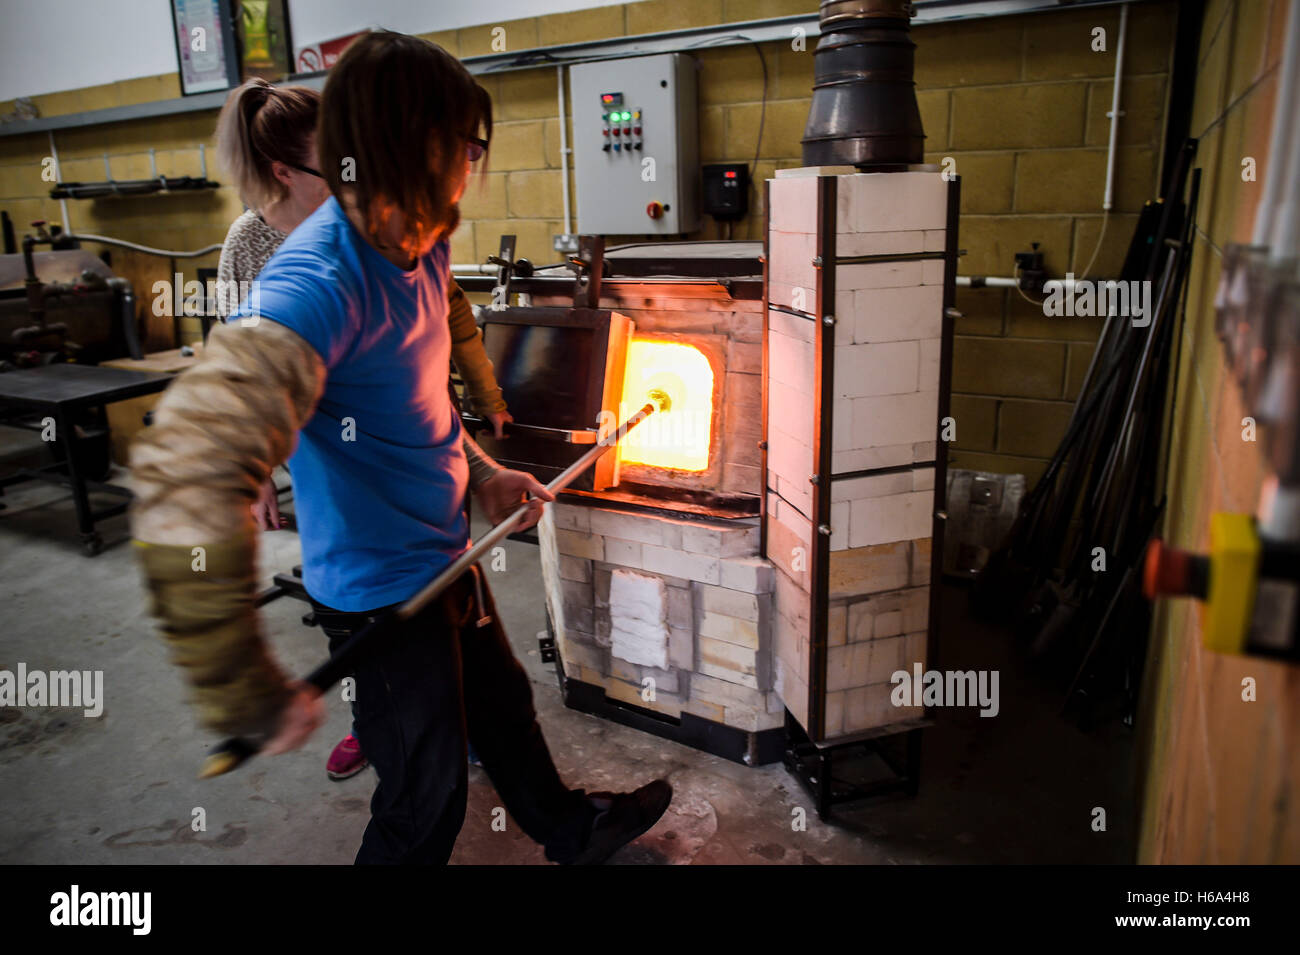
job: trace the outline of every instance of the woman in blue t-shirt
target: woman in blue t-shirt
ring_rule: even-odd
[[[379,30],[356,39],[333,68],[326,83],[317,135],[323,173],[332,195],[278,248],[256,288],[228,323],[214,327],[203,358],[167,391],[132,457],[137,498],[131,519],[153,604],[177,663],[187,671],[202,722],[220,733],[251,738],[272,755],[301,746],[324,717],[318,691],[287,679],[267,651],[254,603],[256,538],[250,506],[273,467],[288,458],[302,530],[304,584],[335,647],[378,614],[404,601],[469,546],[463,496],[472,489],[489,519],[497,523],[526,499],[532,503],[524,527],[537,522],[550,493],[528,474],[499,467],[464,434],[445,385],[451,342],[447,324],[448,247],[472,160],[491,138],[491,98],[454,57],[425,40]],[[370,649],[356,664],[357,734],[379,777],[358,863],[446,862],[464,820],[467,736],[512,817],[557,863],[598,863],[654,825],[669,805],[672,787],[658,779],[631,793],[586,793],[563,785],[537,724],[528,679],[509,646],[482,576],[475,567],[392,638]]]

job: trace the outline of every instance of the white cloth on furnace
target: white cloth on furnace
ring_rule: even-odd
[[[611,626],[611,654],[630,663],[666,669],[668,664],[669,636],[667,622],[667,597],[665,583],[661,578],[620,569],[612,571],[610,584],[609,607]]]

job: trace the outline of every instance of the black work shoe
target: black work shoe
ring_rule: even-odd
[[[668,808],[673,794],[671,785],[665,780],[657,779],[630,793],[590,793],[588,797],[597,811],[584,847],[569,864],[580,865],[601,865],[620,848],[636,839],[654,826]]]

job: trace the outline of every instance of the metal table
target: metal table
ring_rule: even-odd
[[[44,480],[70,487],[73,493],[81,541],[87,554],[94,557],[102,548],[102,537],[94,530],[97,522],[124,512],[132,496],[129,488],[87,479],[78,454],[78,439],[75,416],[85,409],[98,408],[119,401],[162,391],[173,379],[174,375],[142,372],[75,364],[55,364],[42,367],[0,374],[0,408],[42,413],[54,419],[56,438],[64,441],[65,459],[37,468],[22,468],[0,478],[0,495],[5,487],[28,480]],[[88,497],[88,490],[104,492],[124,499],[106,508],[92,510]]]

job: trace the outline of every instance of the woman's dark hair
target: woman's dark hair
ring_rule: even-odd
[[[235,89],[227,98],[217,123],[217,150],[219,160],[233,179],[243,202],[252,208],[260,210],[286,197],[287,189],[273,174],[272,163],[278,161],[291,165],[314,167],[318,160],[307,153],[305,146],[317,123],[321,94],[306,87],[274,87],[263,79],[255,78]]]
[[[372,237],[378,234],[380,207],[394,204],[405,216],[403,247],[421,247],[426,236],[450,234],[460,219],[451,196],[465,160],[469,137],[491,137],[492,109],[490,96],[453,55],[427,40],[394,32],[376,30],[355,39],[328,73],[316,136],[324,176],[332,193],[342,201],[345,189],[365,217]]]

